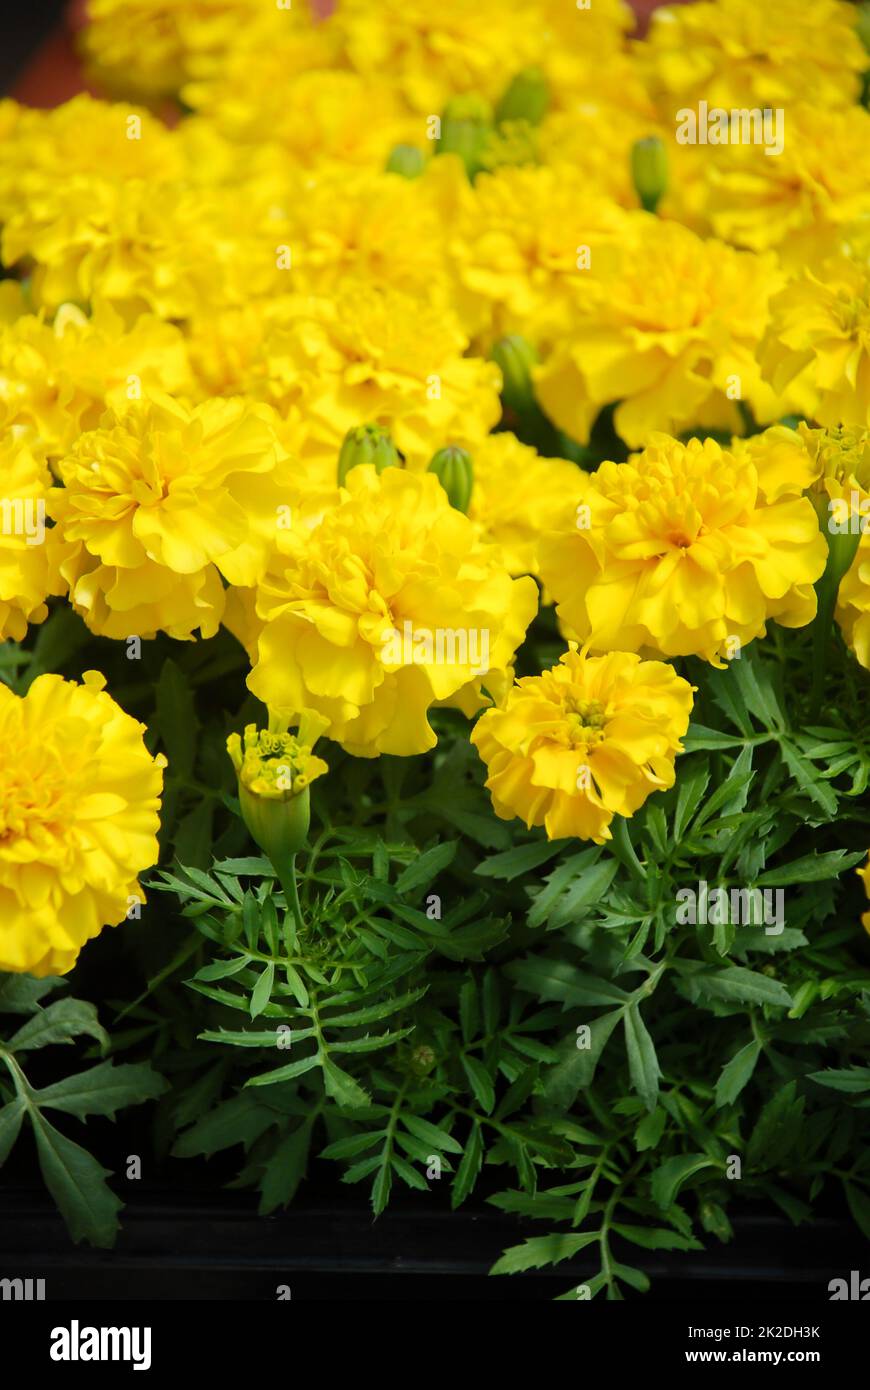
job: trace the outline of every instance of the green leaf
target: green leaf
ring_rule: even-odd
[[[250,1015],[253,1020],[263,1012],[270,1001],[274,983],[274,963],[269,963],[265,967],[259,977],[251,995],[250,1006]]]
[[[404,895],[415,889],[428,884],[445,868],[452,862],[459,843],[454,840],[441,843],[425,851],[399,875],[395,885],[396,892]]]
[[[21,1096],[17,1096],[0,1109],[0,1168],[3,1165],[18,1137],[26,1110],[25,1104]]]
[[[598,1231],[578,1234],[564,1233],[526,1239],[522,1244],[507,1249],[489,1272],[494,1275],[516,1273],[556,1264],[571,1257],[599,1240]]]
[[[73,1114],[83,1119],[88,1115],[114,1116],[121,1108],[154,1099],[167,1089],[167,1081],[147,1064],[117,1064],[107,1060],[83,1072],[63,1079],[35,1092],[33,1098],[37,1105]]]
[[[108,1248],[113,1244],[119,1226],[118,1213],[123,1205],[104,1181],[109,1174],[92,1155],[59,1132],[35,1109],[31,1113],[40,1167],[45,1182],[65,1222],[74,1243],[84,1240],[99,1248]]]
[[[173,1155],[179,1157],[206,1157],[240,1143],[247,1149],[264,1133],[276,1123],[277,1115],[256,1096],[245,1091],[220,1104],[200,1119],[177,1139],[172,1150]]]
[[[184,779],[189,777],[193,769],[197,739],[197,726],[193,697],[187,680],[174,660],[168,657],[163,664],[156,688],[156,722],[161,741],[169,762],[169,775]]]
[[[799,883],[806,883],[834,878],[866,858],[866,852],[848,853],[844,850],[836,850],[820,854],[813,854],[802,857],[786,865],[768,870],[757,879],[757,886],[787,887]]]
[[[624,1010],[620,1008],[597,1017],[588,1024],[590,1044],[589,1048],[577,1048],[577,1037],[572,1036],[559,1048],[565,1055],[557,1064],[545,1074],[543,1087],[545,1098],[559,1109],[566,1110],[573,1105],[579,1092],[591,1085],[596,1067],[608,1040],[616,1025],[622,1019]]]
[[[511,962],[505,972],[529,992],[541,1000],[560,1001],[567,1005],[591,1007],[628,1002],[630,996],[609,981],[585,974],[569,962],[527,956],[524,960]]]
[[[566,840],[544,841],[515,847],[485,860],[473,870],[477,875],[510,881],[540,866],[568,846],[570,842]]]
[[[614,857],[601,860],[592,866],[571,885],[556,902],[547,920],[548,929],[556,930],[572,923],[574,919],[584,914],[587,908],[603,899],[615,876],[619,865]]]
[[[716,1105],[721,1107],[732,1103],[739,1095],[751,1078],[761,1052],[761,1045],[753,1039],[742,1048],[724,1065],[716,1086]]]
[[[663,1108],[657,1107],[654,1111],[644,1116],[639,1123],[635,1132],[635,1145],[639,1153],[657,1148],[663,1134],[667,1119],[667,1113]]]
[[[482,1166],[484,1150],[480,1124],[475,1121],[472,1125],[462,1158],[458,1166],[451,1190],[451,1205],[454,1210],[464,1202],[473,1190]]]
[[[5,1045],[10,1052],[22,1052],[36,1049],[53,1044],[70,1044],[76,1036],[88,1035],[94,1038],[104,1047],[108,1044],[108,1036],[99,1023],[95,1007],[91,1004],[71,998],[66,998],[57,1001],[40,1010],[23,1025]]]
[[[48,977],[37,979],[28,975],[14,974],[0,975],[0,1014],[28,1015],[36,1011],[42,998],[55,989],[64,986],[66,982],[59,977]]]
[[[402,1120],[406,1128],[415,1136],[431,1146],[437,1152],[462,1153],[462,1145],[444,1130],[420,1116],[403,1113]]]
[[[642,1019],[637,1003],[632,1001],[624,1012],[624,1029],[631,1081],[649,1111],[654,1111],[657,1102],[660,1071],[653,1041]]]
[[[308,1072],[320,1064],[320,1055],[315,1052],[301,1059],[265,1073],[249,1078],[245,1083],[245,1087],[256,1087],[275,1084],[281,1082],[294,1079]]]
[[[865,1237],[870,1241],[870,1196],[852,1183],[844,1182],[843,1186],[851,1214]]]
[[[612,1229],[634,1244],[646,1249],[655,1250],[673,1250],[686,1251],[703,1249],[701,1242],[690,1236],[686,1236],[665,1228],[651,1228],[632,1225],[614,1224]]]
[[[327,1056],[321,1056],[321,1062],[326,1092],[342,1108],[357,1108],[370,1104],[370,1097],[360,1084]]]
[[[792,1004],[791,996],[781,982],[767,975],[738,966],[734,966],[710,972],[703,972],[694,977],[694,981],[703,994],[710,998],[749,1003],[767,1004],[790,1008]]]
[[[797,1096],[796,1083],[792,1080],[778,1090],[763,1109],[754,1126],[747,1148],[747,1164],[751,1169],[760,1166],[775,1168],[793,1149],[799,1138],[804,1118],[804,1096]]]
[[[473,1094],[478,1103],[486,1114],[491,1114],[495,1103],[495,1093],[493,1083],[487,1071],[479,1059],[468,1055],[463,1055],[461,1060]]]
[[[306,1173],[313,1126],[312,1121],[305,1121],[282,1139],[266,1163],[260,1182],[261,1200],[259,1210],[264,1215],[277,1209],[286,1207],[293,1199]]]
[[[850,1093],[860,1093],[870,1090],[870,1067],[855,1066],[841,1069],[831,1068],[809,1074],[808,1079],[822,1085],[841,1092]]]
[[[673,823],[673,833],[675,842],[679,843],[690,823],[695,812],[700,804],[710,780],[710,775],[707,761],[694,759],[688,768],[684,762],[680,767],[678,777],[678,791]]]
[[[694,1174],[715,1165],[712,1158],[702,1153],[680,1155],[669,1159],[653,1172],[651,1183],[652,1196],[660,1208],[666,1209],[672,1205],[682,1185]]]

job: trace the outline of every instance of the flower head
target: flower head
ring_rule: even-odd
[[[165,395],[131,403],[119,416],[107,411],[98,429],[82,434],[58,466],[63,487],[52,491],[49,508],[65,547],[60,564],[73,604],[94,631],[118,639],[133,633],[146,637],[162,629],[178,639],[190,638],[197,627],[205,636],[216,632],[225,605],[222,575],[231,584],[253,585],[263,571],[276,531],[298,497],[297,474],[279,440],[274,415],[267,407],[221,398],[188,408]]]
[[[665,663],[641,660],[637,655],[617,652],[594,658],[571,648],[553,669],[519,680],[498,707],[485,711],[470,736],[488,768],[487,784],[496,813],[504,819],[519,817],[529,827],[543,824],[550,839],[573,836],[601,843],[611,838],[609,827],[614,815],[631,816],[652,792],[674,785],[674,757],[683,750],[679,741],[688,728],[694,689]]]
[[[452,702],[470,713],[486,701],[480,686],[499,688],[538,603],[532,579],[511,580],[498,548],[483,543],[473,522],[452,507],[436,475],[359,466],[350,471],[339,505],[327,509],[313,529],[289,531],[266,579],[258,586],[257,611],[264,623],[249,686],[276,713],[312,708],[328,718],[330,736],[356,755],[373,756],[381,752],[405,755],[426,751],[436,743],[426,713],[435,702]]]
[[[743,645],[764,633],[770,617],[788,626],[803,626],[814,617],[816,602],[812,586],[825,569],[826,549],[813,506],[805,497],[791,496],[770,504],[760,490],[758,473],[749,456],[735,456],[711,439],[682,442],[656,435],[648,448],[624,464],[604,463],[589,480],[576,523],[541,542],[541,574],[569,631],[599,650],[654,651],[668,656],[695,654],[719,666],[735,641]]]
[[[0,641],[11,639],[20,641],[26,636],[28,623],[41,623],[48,615],[47,596],[63,592],[64,584],[58,572],[46,522],[51,476],[44,460],[22,431],[8,430],[0,443],[0,597]]]
[[[268,730],[258,730],[254,724],[246,725],[242,738],[235,732],[227,739],[227,748],[237,774],[242,815],[254,839],[276,866],[283,867],[288,858],[296,853],[305,840],[310,818],[309,784],[328,770],[327,764],[312,752],[313,746],[328,722],[311,711],[304,711],[298,716],[299,730],[295,735],[288,732],[289,720],[271,716]]]
[[[553,422],[584,443],[601,407],[615,401],[614,428],[631,447],[642,447],[656,430],[675,432],[698,425],[740,432],[741,420],[737,400],[748,400],[760,421],[783,413],[782,404],[761,378],[754,354],[767,323],[767,300],[780,281],[773,260],[738,251],[714,240],[704,241],[686,228],[637,213],[641,233],[596,247],[586,279],[578,282],[574,309],[563,338],[535,374],[538,398]]]
[[[85,941],[97,935],[104,925],[117,925],[144,897],[136,876],[156,861],[163,757],[152,758],[143,742],[144,726],[125,713],[109,696],[99,673],[87,672],[81,686],[55,675],[38,676],[23,699],[0,684],[0,737],[5,751],[0,781],[0,969],[44,976],[69,971]]]

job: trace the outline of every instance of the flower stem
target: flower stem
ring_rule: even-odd
[[[302,914],[297,885],[295,864],[296,858],[295,853],[281,863],[274,866],[286,900],[288,911],[285,917],[285,936],[288,954],[293,955],[298,947],[298,942],[303,926]]]

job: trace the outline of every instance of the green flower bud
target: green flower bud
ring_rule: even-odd
[[[450,445],[437,451],[428,465],[427,471],[435,474],[439,479],[452,507],[462,512],[467,513],[473,489],[474,475],[471,455],[464,449],[455,445]]]
[[[451,99],[444,109],[441,122],[441,135],[437,148],[438,154],[451,153],[458,154],[465,165],[469,178],[473,179],[485,165],[485,152],[494,134],[494,128],[492,108],[486,100],[473,93]]]
[[[255,842],[271,861],[280,875],[306,840],[310,817],[310,783],[328,770],[327,764],[312,752],[313,745],[329,721],[310,711],[302,713],[298,734],[287,733],[287,721],[271,717],[268,730],[258,730],[254,724],[247,725],[242,736],[234,732],[227,740],[227,749],[237,773],[240,806],[243,818]]]
[[[391,466],[399,466],[400,459],[389,431],[381,426],[373,424],[351,427],[344,439],[339,456],[337,474],[338,484],[343,486],[350,471],[358,465],[373,465],[378,473]]]
[[[530,370],[540,361],[536,349],[522,335],[512,334],[499,339],[491,349],[490,357],[501,369],[503,380],[502,397],[505,405],[519,416],[525,416],[538,409]]]
[[[498,124],[510,121],[524,120],[533,125],[538,125],[546,114],[550,98],[549,85],[543,72],[538,67],[529,67],[516,74],[501,97],[496,107],[495,116]]]
[[[864,45],[866,50],[870,53],[870,4],[866,1],[858,6],[858,16],[856,26],[857,33]]]
[[[399,144],[394,147],[389,156],[386,166],[386,171],[398,174],[408,179],[414,179],[423,173],[426,161],[423,152],[415,146],[404,144]]]
[[[662,196],[666,191],[668,180],[668,166],[666,149],[658,135],[637,140],[631,149],[631,169],[633,181],[642,206],[646,211],[654,213]]]
[[[819,585],[837,590],[841,581],[851,566],[860,543],[863,518],[853,513],[849,500],[842,498],[831,499],[826,491],[813,489],[809,494],[817,512],[820,528],[828,544],[828,559],[825,571]]]

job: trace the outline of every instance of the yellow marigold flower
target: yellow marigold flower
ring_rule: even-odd
[[[511,24],[506,24],[501,0],[443,0],[435,7],[426,0],[381,0],[374,6],[370,0],[342,0],[334,20],[342,34],[345,57],[372,89],[387,81],[394,80],[411,109],[425,115],[439,113],[450,96],[473,91],[495,100],[517,70],[534,62],[541,43],[535,20],[540,22],[536,4],[525,0],[515,7]]]
[[[656,435],[648,448],[624,464],[604,463],[590,479],[574,526],[541,541],[540,570],[568,630],[598,650],[653,651],[668,656],[695,654],[716,665],[764,632],[771,617],[787,626],[804,626],[815,615],[816,599],[812,585],[824,571],[827,550],[812,504],[804,497],[788,497],[771,504],[764,498],[751,456],[736,456],[711,439],[683,442]]]
[[[694,688],[665,664],[620,651],[592,658],[572,647],[551,670],[518,681],[500,706],[484,712],[470,735],[488,769],[487,783],[495,811],[502,819],[521,818],[528,827],[544,825],[548,838],[575,837],[603,843],[611,838],[610,824],[615,814],[630,818],[651,793],[671,787],[675,780],[674,761],[689,723]]]
[[[774,107],[805,99],[822,109],[855,101],[860,93],[860,76],[866,66],[866,53],[856,30],[856,8],[838,0],[818,0],[810,7],[801,0],[778,0],[775,5],[759,5],[756,0],[707,0],[701,3],[661,8],[653,13],[647,42],[640,47],[652,90],[658,95],[662,109],[672,116],[674,107],[692,105],[703,99],[713,108]]]
[[[505,564],[512,575],[537,574],[539,539],[545,532],[556,529],[566,515],[572,519],[585,490],[585,473],[569,460],[539,456],[535,449],[520,442],[511,432],[503,431],[489,436],[474,446],[473,459],[474,480],[469,515],[481,527],[486,538],[501,547]]]
[[[863,667],[870,668],[870,536],[867,532],[870,514],[870,429],[852,426],[816,430],[801,424],[799,433],[816,480],[810,492],[832,543],[845,552],[842,565],[849,565],[839,585],[835,615],[846,641]]]
[[[638,139],[659,133],[666,142],[672,138],[672,132],[660,126],[656,112],[633,109],[630,105],[612,104],[606,100],[594,101],[585,94],[583,102],[564,110],[554,111],[543,120],[538,131],[538,145],[541,161],[559,175],[558,188],[567,180],[574,203],[570,226],[582,215],[582,205],[587,196],[611,199],[626,208],[637,208],[639,204],[631,176],[630,161],[631,148]],[[669,164],[674,161],[668,148]]]
[[[800,495],[812,486],[819,474],[819,467],[809,453],[802,434],[784,425],[775,425],[760,433],[744,438],[735,437],[731,440],[730,451],[738,460],[748,459],[757,472],[759,490],[768,502],[776,502],[785,497]]]
[[[85,315],[76,305],[61,305],[50,324],[43,315],[24,314],[7,325],[0,323],[0,420],[5,426],[24,425],[31,427],[45,452],[54,457],[71,448],[80,432],[95,428],[107,406],[117,409],[153,388],[182,393],[194,388],[181,330],[150,316],[141,316],[129,330],[109,305],[95,306],[92,318]]]
[[[469,340],[451,313],[389,286],[368,282],[349,282],[329,297],[285,296],[246,312],[194,322],[189,347],[193,366],[202,372],[205,389],[220,389],[267,401],[288,421],[288,440],[299,459],[321,463],[326,483],[348,429],[365,422],[388,426],[409,467],[422,469],[446,437],[471,449],[500,419],[500,373],[493,363],[464,355]]]
[[[86,25],[81,38],[90,76],[106,90],[151,100],[175,94],[191,75],[218,70],[240,39],[250,44],[253,31],[264,46],[314,28],[307,6],[281,7],[255,0],[130,0],[89,0]]]
[[[537,30],[540,47],[533,59],[546,76],[554,109],[576,110],[579,102],[606,102],[616,108],[647,108],[649,104],[640,67],[626,41],[627,36],[636,25],[636,18],[630,6],[622,0],[595,0],[585,9],[564,0],[533,0],[538,13]],[[607,133],[601,130],[600,137],[607,141]],[[534,16],[527,23],[535,24]]]
[[[419,117],[411,117],[403,100],[385,74],[373,83],[355,72],[316,68],[287,78],[283,43],[267,46],[243,47],[231,55],[214,82],[190,83],[184,90],[185,100],[214,121],[220,133],[244,145],[272,144],[290,166],[320,170],[331,165],[383,170],[392,147],[400,143],[418,143],[427,133]]]
[[[160,629],[179,639],[190,638],[197,627],[205,637],[216,632],[225,606],[222,576],[231,584],[254,585],[263,571],[277,528],[290,526],[297,493],[295,470],[279,441],[273,412],[240,400],[211,400],[192,408],[158,395],[129,406],[122,414],[106,413],[98,430],[84,433],[58,465],[63,487],[52,490],[49,507],[64,547],[60,565],[73,604],[94,632],[111,637],[152,636]]]
[[[601,407],[618,400],[613,422],[618,433],[632,448],[642,447],[654,431],[677,432],[693,426],[741,431],[738,401],[748,400],[761,423],[783,413],[782,403],[761,379],[754,353],[767,324],[767,300],[780,281],[773,258],[737,251],[717,241],[704,241],[684,227],[638,213],[632,217],[644,219],[642,234],[592,248],[591,265],[577,291],[575,311],[568,333],[535,374],[538,398],[553,422],[584,443]]]
[[[73,966],[82,946],[106,925],[117,925],[145,897],[136,877],[156,861],[163,757],[152,758],[143,742],[144,726],[124,712],[104,690],[105,679],[97,672],[86,672],[81,686],[51,674],[38,676],[23,699],[0,684],[0,737],[6,754],[0,774],[0,969],[43,976],[65,973]]]
[[[833,257],[814,270],[806,269],[801,277],[790,282],[770,300],[770,325],[757,353],[763,374],[777,392],[789,390],[804,415],[830,427],[842,424],[864,425],[870,423],[870,266],[864,261],[844,255]]]
[[[848,238],[852,225],[870,216],[870,112],[857,105],[828,111],[803,102],[787,109],[783,150],[771,158],[763,145],[750,143],[708,148],[703,164],[709,182],[707,211],[715,236],[759,252],[775,247],[790,265],[814,264]]]
[[[582,261],[581,248],[599,247],[603,242],[628,233],[630,222],[626,212],[608,199],[591,197],[583,181],[567,169],[543,167],[505,167],[491,174],[480,175],[459,209],[448,246],[461,284],[469,299],[463,313],[484,347],[507,332],[519,332],[536,343],[551,342],[569,327],[577,284],[590,273],[577,262]]]
[[[329,719],[330,736],[357,756],[416,754],[432,748],[436,741],[426,713],[435,702],[452,702],[467,710],[485,703],[479,688],[502,682],[537,606],[537,588],[532,578],[510,579],[498,548],[483,542],[472,520],[451,507],[437,477],[388,467],[379,475],[368,465],[350,471],[340,505],[326,511],[318,525],[291,531],[285,540],[280,575],[266,578],[259,587],[258,612],[265,623],[259,639],[258,657],[248,682],[253,692],[278,714],[312,709]]]
[[[43,458],[34,450],[22,430],[8,430],[0,442],[0,640],[23,640],[29,623],[41,623],[47,616],[46,596],[63,592],[64,586],[55,566],[48,541],[46,504],[51,484],[51,476]]]
[[[310,822],[310,783],[329,770],[326,762],[312,754],[313,746],[328,722],[312,711],[302,711],[291,721],[300,725],[296,734],[287,731],[290,720],[271,715],[268,730],[258,730],[254,724],[246,725],[242,738],[235,732],[227,738],[227,748],[237,774],[240,804],[243,818],[255,841],[281,871],[287,868],[292,872],[292,858],[304,843]]]
[[[320,174],[306,173],[291,199],[286,234],[293,253],[292,284],[294,292],[318,295],[335,294],[348,279],[372,282],[404,291],[424,302],[434,298],[449,307],[453,288],[446,255],[447,228],[440,207],[440,189],[429,171],[414,180],[382,171],[329,169]]]

